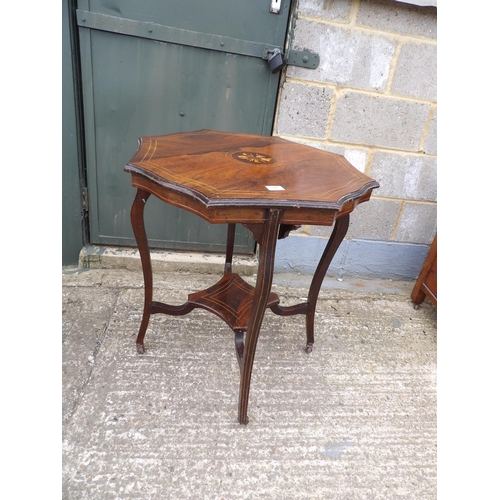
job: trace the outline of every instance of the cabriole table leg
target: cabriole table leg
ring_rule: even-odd
[[[335,225],[332,233],[319,262],[311,283],[308,296],[306,319],[306,332],[307,336],[306,351],[309,354],[312,350],[314,342],[314,325],[315,313],[318,295],[325,275],[332,260],[347,232],[349,225],[349,213],[335,220]]]
[[[137,350],[140,354],[144,354],[144,339],[151,313],[152,300],[153,294],[153,286],[151,260],[148,242],[145,229],[144,220],[144,211],[145,205],[151,193],[138,188],[131,210],[131,223],[138,247],[140,255],[144,279],[144,306],[142,319],[138,335],[136,341]]]

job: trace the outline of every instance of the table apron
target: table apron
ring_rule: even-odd
[[[371,189],[359,199],[345,202],[340,209],[336,208],[318,208],[297,206],[291,207],[285,207],[268,205],[256,206],[243,206],[235,204],[231,206],[208,206],[201,200],[187,193],[183,193],[160,185],[147,178],[133,173],[132,178],[132,185],[139,189],[143,189],[170,205],[186,210],[213,224],[232,223],[245,223],[262,224],[266,222],[269,208],[277,208],[282,212],[281,224],[331,226],[338,217],[352,212],[358,203],[369,200],[371,193]]]

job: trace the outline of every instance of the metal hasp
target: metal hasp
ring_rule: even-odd
[[[280,13],[281,5],[281,0],[271,0],[270,12],[275,14],[279,14]]]
[[[285,54],[282,53],[280,49],[275,48],[271,50],[267,49],[263,57],[268,61],[272,73],[276,73],[288,65],[297,66],[309,69],[315,69],[318,67],[320,58],[318,54],[307,50],[297,51],[299,50],[290,50]]]
[[[300,51],[296,50],[290,50],[287,55],[286,60],[286,64],[294,66],[298,66],[310,69],[316,69],[319,64],[319,54],[311,52],[307,50]]]
[[[280,50],[276,48],[272,50],[266,50],[266,54],[262,57],[268,61],[272,73],[276,73],[288,65],[297,66],[309,69],[316,69],[319,64],[319,54],[305,50],[301,51],[295,50],[290,50],[285,56]]]

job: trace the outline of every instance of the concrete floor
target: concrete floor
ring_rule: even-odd
[[[237,424],[239,376],[232,331],[217,317],[198,308],[185,317],[153,316],[146,336],[146,354],[137,355],[134,344],[141,317],[143,294],[142,273],[123,269],[64,269],[63,274],[63,499],[176,499],[416,499],[421,500],[437,498],[436,375],[436,310],[428,301],[415,311],[409,297],[412,283],[325,279],[316,314],[316,342],[312,354],[306,355],[304,316],[278,317],[268,310],[262,327],[253,370],[247,427]],[[183,272],[156,272],[154,299],[181,305],[188,294],[213,284],[219,278],[211,274],[191,274]],[[286,305],[305,298],[310,277],[277,275],[274,288]]]

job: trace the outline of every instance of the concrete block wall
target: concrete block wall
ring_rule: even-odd
[[[274,130],[274,135],[344,155],[355,167],[377,180],[381,186],[367,203],[358,206],[351,216],[350,230],[330,269],[328,274],[403,279],[416,278],[437,228],[437,11],[435,7],[424,7],[388,0],[299,0],[295,18],[291,48],[300,50],[307,49],[320,54],[320,66],[314,70],[290,66],[283,73]],[[276,271],[310,271],[309,264],[320,256],[332,228],[306,225],[279,244]]]

